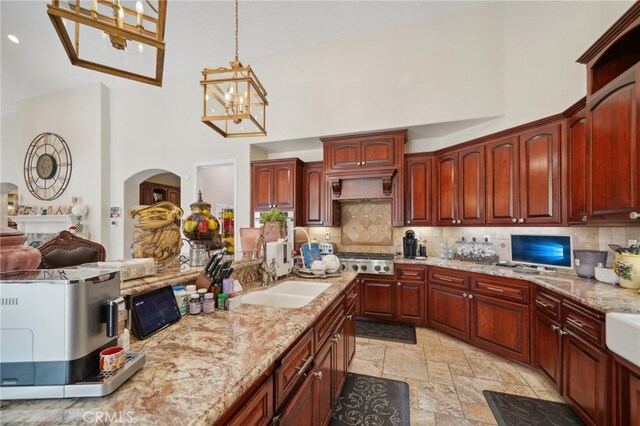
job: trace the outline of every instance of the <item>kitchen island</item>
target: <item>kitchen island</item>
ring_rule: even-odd
[[[351,272],[344,272],[340,277],[322,280],[331,283],[330,287],[303,308],[291,309],[245,304],[233,311],[217,311],[213,314],[186,315],[179,322],[143,341],[132,340],[131,351],[144,351],[147,356],[146,366],[110,395],[101,398],[1,401],[0,422],[4,425],[37,423],[41,425],[103,423],[170,424],[213,424],[249,389],[257,382],[265,378],[274,364],[289,348],[344,291],[357,275]]]

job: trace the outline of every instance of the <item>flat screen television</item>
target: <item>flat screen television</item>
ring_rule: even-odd
[[[571,237],[566,235],[523,235],[511,234],[511,261],[515,263],[522,263],[530,265],[534,265],[557,268],[573,268],[572,245]]]

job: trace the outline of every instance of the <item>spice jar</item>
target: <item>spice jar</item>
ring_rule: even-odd
[[[214,310],[215,304],[214,297],[213,293],[206,293],[205,295],[204,293],[203,312],[206,313],[212,313]]]
[[[202,306],[199,300],[199,298],[198,294],[191,294],[189,302],[189,314],[195,315],[199,314],[202,310]]]

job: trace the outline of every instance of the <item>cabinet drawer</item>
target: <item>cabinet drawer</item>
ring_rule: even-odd
[[[345,310],[344,301],[345,297],[341,296],[334,303],[323,315],[322,319],[317,324],[315,328],[315,347],[320,348],[324,342],[334,331],[339,322],[345,314]]]
[[[497,298],[514,301],[522,303],[529,303],[529,287],[528,283],[512,281],[506,282],[484,277],[482,278],[472,278],[471,288],[475,293],[489,295]]]
[[[555,319],[559,321],[560,317],[561,301],[559,297],[554,296],[548,293],[543,292],[538,289],[536,293],[535,300],[536,310],[543,313],[551,318]]]
[[[231,426],[264,426],[270,424],[272,418],[274,413],[273,404],[273,380],[270,376],[253,394],[251,398],[243,404],[233,416],[225,424]]]
[[[415,265],[417,266],[397,265],[396,268],[396,279],[400,281],[405,281],[424,282],[425,278],[426,268],[423,266]]]
[[[306,370],[311,366],[315,354],[314,347],[314,335],[313,330],[309,330],[281,360],[280,366],[275,370],[275,397],[276,407],[280,406],[291,392],[303,378]]]
[[[604,314],[595,313],[571,302],[565,300],[562,304],[562,318],[563,328],[570,330],[575,334],[586,339],[588,341],[595,343],[601,347],[604,347]]]
[[[357,287],[354,281],[350,286],[345,292],[346,304],[346,310],[348,310],[350,306],[356,303],[357,293]]]
[[[430,281],[428,282],[444,284],[445,285],[463,288],[468,288],[468,275],[457,275],[447,270],[431,269],[428,275]]]

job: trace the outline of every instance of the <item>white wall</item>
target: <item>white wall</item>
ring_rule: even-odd
[[[109,177],[110,159],[105,154],[105,146],[108,142],[109,133],[108,106],[108,91],[102,84],[96,84],[27,100],[20,103],[18,113],[3,117],[2,140],[2,167],[0,181],[17,183],[22,204],[41,207],[52,205],[70,205],[72,196],[80,197],[80,204],[86,204],[89,208],[89,214],[85,220],[92,240],[99,241],[108,249],[109,241],[103,235],[108,224]],[[60,197],[51,201],[38,200],[30,194],[26,188],[22,172],[22,166],[27,149],[34,137],[44,132],[51,132],[60,135],[68,144],[72,157],[72,174],[68,187]]]
[[[217,165],[199,166],[198,189],[202,191],[203,201],[211,204],[213,212],[215,209],[215,205],[219,204],[234,205],[235,171],[235,166],[232,164],[221,164]]]

